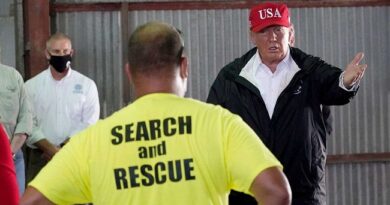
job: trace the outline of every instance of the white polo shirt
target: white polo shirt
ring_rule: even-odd
[[[42,139],[45,138],[56,146],[72,135],[95,123],[99,119],[100,109],[98,93],[96,85],[94,81],[76,71],[69,68],[67,75],[62,79],[58,81],[53,78],[49,68],[26,82],[26,89],[31,101],[34,114],[34,125],[32,136],[28,138],[27,143],[30,147],[34,147],[33,144]]]

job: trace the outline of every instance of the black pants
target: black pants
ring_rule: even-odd
[[[47,160],[42,157],[43,153],[42,151],[38,149],[34,149],[27,147],[25,148],[26,152],[25,152],[27,156],[25,161],[26,165],[26,182],[27,184],[35,178],[35,177],[40,171],[47,163]]]

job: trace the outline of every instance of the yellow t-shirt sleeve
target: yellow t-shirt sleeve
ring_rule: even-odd
[[[87,164],[88,154],[88,144],[87,130],[71,138],[70,140],[53,158],[40,172],[29,185],[37,189],[50,200],[56,204],[63,204],[86,203],[91,202],[91,196],[89,186],[90,183],[88,174],[89,172]]]
[[[256,134],[242,119],[237,116],[234,116],[229,119],[225,135],[226,135],[226,162],[229,172],[228,172],[231,189],[250,194],[249,190],[252,183],[256,176],[264,170],[271,167],[280,167],[282,170],[282,166],[276,158],[266,147]]]

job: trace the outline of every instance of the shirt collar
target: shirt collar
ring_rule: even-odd
[[[268,67],[264,64],[263,64],[259,54],[258,49],[254,57],[254,62],[253,64],[255,73],[263,71],[264,72],[271,73],[271,72]],[[292,59],[290,53],[290,49],[287,49],[287,53],[286,55],[278,65],[275,73],[279,72],[281,70],[290,68],[291,61]]]
[[[60,81],[64,81],[62,80],[69,78],[70,74],[71,76],[72,70],[70,66],[69,66],[68,70],[69,69],[66,75],[67,76],[63,76],[65,77],[60,80]],[[48,68],[49,75],[52,80],[56,81],[58,81],[54,79],[51,73],[50,68],[50,64]]]
[[[266,65],[262,63],[258,50],[257,50],[255,54],[247,63],[241,71],[239,75],[243,77],[253,84],[257,86],[257,80],[255,76],[260,72],[265,72],[269,74],[273,75],[269,69]],[[288,49],[287,53],[284,59],[279,63],[278,68],[282,65],[281,67],[286,67],[286,69],[292,69],[296,70],[298,68],[297,67],[290,54],[290,49]],[[291,65],[293,66],[288,66]]]

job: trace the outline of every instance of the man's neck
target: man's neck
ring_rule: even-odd
[[[138,78],[134,83],[135,93],[135,98],[137,99],[145,95],[155,93],[169,93],[174,94],[180,96],[182,96],[183,91],[181,85],[180,78],[173,79],[155,78],[151,77],[147,78],[139,77]]]
[[[288,54],[284,55],[284,57],[280,58],[282,59],[278,58],[268,60],[262,59],[260,54],[259,54],[260,56],[259,56],[263,64],[267,66],[273,74],[274,72],[275,74],[278,65],[286,58]]]
[[[69,68],[68,68],[63,72],[62,73],[58,72],[51,66],[50,67],[50,71],[52,75],[52,76],[55,80],[59,81],[65,77],[69,71]]]
[[[280,62],[281,61],[276,61],[274,62],[263,62],[270,70],[272,73],[275,73],[276,70],[278,65]]]

